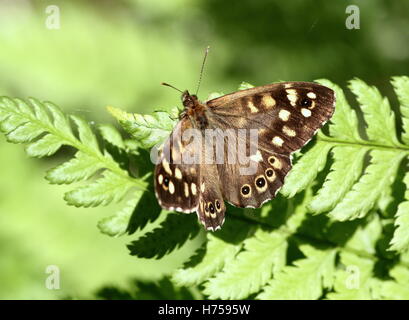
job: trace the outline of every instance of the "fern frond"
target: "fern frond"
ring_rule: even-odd
[[[358,78],[350,81],[349,87],[356,96],[364,115],[367,126],[366,132],[370,141],[378,142],[383,145],[395,146],[399,146],[401,145],[398,140],[396,135],[395,120],[395,116],[391,109],[387,98],[383,98],[380,93],[375,87],[371,87]]]
[[[176,122],[167,112],[158,111],[150,115],[132,114],[113,107],[108,107],[108,111],[118,120],[122,127],[136,139],[140,143],[142,147],[147,148],[153,147],[167,138],[175,126]]]
[[[402,161],[409,153],[409,145],[405,145],[399,142],[395,123],[395,116],[390,107],[388,100],[382,96],[378,90],[365,84],[362,80],[355,79],[350,82],[349,88],[356,96],[363,114],[366,127],[365,133],[368,139],[360,136],[359,123],[356,113],[349,105],[341,89],[327,80],[317,81],[331,88],[336,92],[337,100],[335,111],[328,127],[329,134],[318,133],[316,145],[305,153],[296,163],[290,172],[281,191],[285,196],[290,197],[303,190],[315,180],[317,173],[324,168],[327,160],[327,153],[331,151],[331,158],[333,162],[322,186],[316,190],[316,194],[309,206],[309,210],[314,213],[320,213],[329,212],[330,216],[338,220],[349,220],[364,217],[372,209],[377,207],[386,190],[390,189],[397,177],[398,170]],[[393,83],[401,104],[402,115],[407,113],[406,107],[409,95],[407,77],[394,78]],[[371,160],[368,165],[365,159],[368,154]],[[403,118],[403,126],[407,122]]]
[[[134,194],[132,199],[127,202],[125,207],[114,215],[109,217],[104,218],[98,222],[98,227],[101,232],[110,236],[119,236],[125,233],[127,229],[129,222],[131,216],[136,206],[142,195],[143,191],[136,190]]]
[[[407,145],[409,145],[409,77],[405,76],[399,77],[393,77],[392,84],[394,88],[400,103],[400,109],[402,116],[402,125],[403,129],[402,138],[403,142]]]
[[[116,202],[120,201],[133,186],[134,188],[134,183],[129,179],[123,179],[123,177],[109,171],[104,171],[103,176],[94,182],[90,183],[85,186],[82,186],[65,194],[64,198],[68,204],[78,207],[94,207],[102,205],[107,205],[113,201]]]
[[[367,300],[378,299],[380,298],[379,293],[380,291],[381,281],[373,277],[374,261],[360,257],[348,252],[342,252],[340,256],[340,261],[346,268],[336,272],[336,278],[334,284],[334,292],[330,292],[327,296],[328,299],[335,300]]]
[[[345,249],[340,252],[340,261],[342,268],[337,269],[335,276],[334,291],[328,294],[326,298],[333,299],[377,299],[379,296],[381,281],[373,277],[375,262],[371,255],[375,254],[376,250],[376,244],[382,232],[382,227],[380,219],[377,215],[373,215],[372,219],[365,225],[358,228],[358,229],[345,245]],[[363,252],[368,255],[358,255],[359,252]]]
[[[318,174],[325,166],[328,154],[332,146],[328,144],[319,142],[314,146],[302,157],[302,161],[298,162],[296,166],[293,167],[285,181],[285,183],[280,192],[287,197],[292,197],[299,192],[307,188],[317,176]]]
[[[409,279],[409,269],[406,267],[400,265],[396,265],[390,272],[390,274],[393,280],[384,281],[381,286],[380,293],[383,299],[396,300],[407,300],[409,296],[409,285],[408,287]]]
[[[363,141],[359,133],[358,128],[359,124],[357,116],[356,111],[352,109],[347,100],[343,91],[340,87],[328,80],[324,79],[319,79],[317,82],[334,90],[336,98],[336,106],[335,111],[330,121],[329,132],[331,137],[335,137],[343,141],[358,142],[358,143]]]
[[[257,297],[257,299],[269,300],[274,299],[284,300],[289,299],[318,299],[323,293],[325,289],[330,289],[333,285],[335,269],[335,256],[337,251],[335,249],[327,250],[319,250],[307,245],[303,245],[299,247],[305,256],[305,259],[296,260],[293,266],[287,266],[283,268],[281,272],[275,274],[274,277],[264,289]]]
[[[329,211],[335,207],[344,197],[362,173],[364,157],[368,150],[368,148],[348,147],[341,147],[337,146],[332,149],[332,154],[334,162],[326,179],[322,187],[318,192],[309,205],[309,209],[315,213],[320,213]]]
[[[391,245],[390,249],[400,251],[404,251],[409,249],[409,172],[407,172],[405,176],[404,181],[406,188],[405,197],[406,201],[400,203],[397,210],[395,223],[396,229],[394,233],[393,237],[390,243]]]
[[[240,249],[241,245],[230,244],[210,234],[207,235],[206,253],[203,259],[199,263],[192,267],[178,269],[173,275],[172,280],[177,284],[181,286],[188,286],[197,285],[210,278],[213,274],[222,269],[225,264],[230,264],[230,262],[235,256]]]
[[[152,231],[148,232],[138,239],[132,242],[127,246],[131,255],[134,255],[140,258],[153,258],[160,259],[165,255],[182,246],[187,240],[192,239],[197,235],[200,229],[197,223],[197,219],[194,215],[168,214],[164,222],[161,223],[160,227],[156,228]]]
[[[297,229],[299,228],[306,216],[306,204],[311,200],[311,193],[308,189],[302,201],[293,199],[288,200],[289,204],[286,208],[285,215],[289,217],[284,225],[269,231],[264,231],[260,228],[250,237],[247,236],[244,241],[240,242],[240,246],[235,246],[229,252],[233,253],[226,261],[221,257],[225,262],[218,268],[205,269],[207,278],[199,277],[199,281],[209,280],[204,285],[204,293],[213,298],[231,299],[244,298],[259,291],[275,273],[279,271],[285,264],[287,257],[287,251],[289,238],[295,235]],[[202,261],[211,264],[213,257],[211,251],[207,251]],[[195,272],[195,268],[190,268],[189,276],[195,278],[191,273]],[[270,210],[275,212],[278,207],[272,206]],[[184,274],[183,271],[179,271],[179,277]],[[232,247],[234,244],[225,245],[226,246]],[[239,248],[243,249],[237,254]],[[205,266],[200,263],[200,266]]]
[[[393,182],[401,161],[406,154],[407,153],[402,152],[374,150],[371,153],[371,163],[366,169],[364,174],[346,195],[330,213],[331,216],[341,221],[351,219],[364,217],[374,205],[384,190],[390,186]]]
[[[56,105],[48,102],[42,103],[34,99],[29,99],[29,103],[19,99],[11,99],[3,96],[0,100],[0,121],[1,129],[11,143],[27,143],[26,151],[29,155],[38,157],[49,156],[55,153],[64,145],[70,146],[78,150],[74,158],[47,172],[46,177],[51,183],[60,184],[69,184],[79,181],[84,181],[95,176],[98,171],[103,170],[102,175],[90,184],[75,189],[66,193],[65,198],[69,204],[77,206],[91,206],[106,205],[113,201],[119,201],[133,187],[143,189],[147,186],[144,181],[130,177],[127,171],[122,169],[106,150],[102,149],[99,145],[97,137],[87,122],[78,116],[66,117]],[[103,127],[100,131],[104,133],[102,137],[116,143],[120,143],[118,139],[118,133],[112,128]],[[78,137],[74,134],[70,120],[72,120],[78,133]]]
[[[226,264],[226,270],[218,273],[205,284],[204,292],[211,299],[241,299],[246,297],[253,293],[258,292],[263,285],[270,279],[272,272],[278,272],[285,265],[287,245],[287,239],[279,233],[258,230],[254,236],[244,241],[244,250],[237,255],[235,259]]]

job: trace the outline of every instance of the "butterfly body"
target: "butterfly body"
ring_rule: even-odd
[[[188,91],[182,93],[183,110],[179,121],[168,140],[164,144],[160,158],[155,170],[155,192],[161,206],[166,209],[184,212],[197,212],[199,219],[208,230],[218,230],[224,222],[225,200],[236,206],[255,208],[272,199],[283,184],[285,177],[291,168],[291,154],[305,145],[333,114],[335,101],[334,92],[330,89],[315,83],[303,82],[283,82],[242,90],[201,103],[195,95],[190,95]],[[183,139],[186,133],[196,130],[200,143],[192,143],[192,136]],[[193,154],[198,155],[195,161],[184,161],[192,158]],[[218,156],[222,156],[222,160],[216,161]],[[220,144],[213,144],[216,139]],[[243,155],[247,162],[243,162]]]

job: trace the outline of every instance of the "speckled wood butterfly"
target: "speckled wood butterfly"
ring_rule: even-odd
[[[196,96],[184,91],[182,95],[183,111],[171,135],[164,144],[155,171],[155,192],[160,205],[165,209],[188,213],[196,211],[199,219],[207,230],[217,231],[224,223],[226,208],[224,199],[235,206],[256,208],[275,197],[291,167],[291,154],[308,143],[315,134],[331,117],[334,111],[335,103],[334,91],[319,84],[307,82],[281,82],[242,90],[201,103]],[[183,137],[185,132],[192,129],[198,131],[204,144],[209,142],[207,132],[212,130],[223,137],[219,140],[225,142],[223,148],[224,162],[207,162],[203,160],[209,153],[215,152],[216,147],[202,148],[188,139],[174,139],[175,136]],[[244,129],[258,132],[257,139],[235,138],[236,142],[244,141],[244,153],[255,150],[253,154],[248,153],[251,165],[255,165],[255,170],[250,174],[242,174],[242,168],[250,164],[243,165],[238,161],[228,161],[234,152],[239,153],[228,141],[229,135],[233,135]],[[199,161],[180,161],[197,152],[202,156]]]

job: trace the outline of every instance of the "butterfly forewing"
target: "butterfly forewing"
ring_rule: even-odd
[[[259,130],[259,141],[260,147],[282,154],[289,154],[303,147],[332,115],[334,111],[334,105],[335,99],[333,90],[315,83],[303,82],[283,82],[244,90],[214,99],[207,102],[212,114],[212,125],[216,127],[223,126]]]

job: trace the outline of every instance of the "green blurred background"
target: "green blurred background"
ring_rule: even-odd
[[[213,91],[229,92],[235,90],[242,80],[259,85],[281,80],[296,80],[309,81],[325,77],[345,87],[349,79],[356,77],[377,86],[395,102],[389,82],[390,76],[409,74],[409,0],[362,0],[358,1],[298,0],[290,1],[218,0],[111,0],[55,1],[0,0],[0,95],[53,101],[67,112],[84,115],[89,120],[114,123],[104,106],[111,105],[133,112],[149,112],[178,105],[180,98],[178,92],[159,86],[160,82],[166,81],[182,89],[195,90],[205,46],[211,47],[200,93],[202,100]],[[114,214],[115,206],[85,210],[67,206],[61,198],[66,188],[49,185],[43,178],[44,171],[60,162],[64,153],[50,159],[28,159],[22,147],[7,144],[1,135],[0,140],[0,299],[47,299],[92,297],[95,290],[105,285],[124,285],[132,278],[154,280],[180,266],[198,244],[194,240],[160,261],[138,259],[129,256],[125,244],[136,236],[113,239],[101,234],[95,226],[100,218]],[[47,265],[58,265],[61,270],[61,289],[53,291],[45,289],[46,269]],[[360,30],[349,30],[345,27],[346,7],[351,4],[359,5],[360,13]],[[47,29],[48,5],[59,6],[61,29]]]

